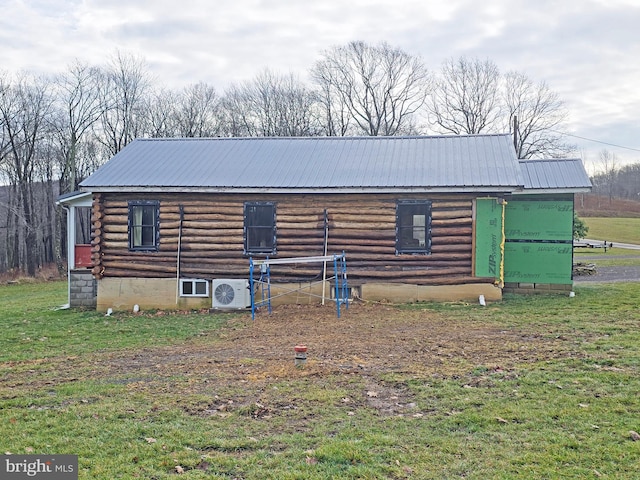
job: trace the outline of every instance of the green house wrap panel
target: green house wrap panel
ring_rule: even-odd
[[[507,242],[504,249],[505,265],[505,282],[514,282],[556,284],[572,284],[572,245],[564,243],[518,242]]]
[[[502,218],[503,206],[499,204],[496,199],[492,198],[476,199],[476,210],[475,227],[476,231],[475,244],[475,276],[480,277],[491,277],[496,279],[500,279],[500,268],[502,257],[501,243],[503,243],[502,224]]]
[[[513,283],[572,284],[572,263],[573,259],[572,244],[573,216],[573,198],[541,198],[527,197],[510,201],[506,207],[505,218],[504,281]]]
[[[572,241],[573,215],[573,202],[561,200],[512,200],[507,203],[505,214],[505,236],[507,240],[556,241],[561,240]]]

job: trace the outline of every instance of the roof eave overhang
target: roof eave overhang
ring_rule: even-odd
[[[576,187],[572,188],[556,188],[524,189],[517,191],[513,192],[514,195],[542,194],[554,194],[577,193],[588,193],[591,191],[591,187]]]
[[[343,194],[347,193],[354,194],[380,194],[384,193],[393,194],[420,193],[487,193],[494,192],[498,193],[513,192],[521,190],[523,186],[456,186],[422,187],[326,187],[322,188],[308,187],[174,187],[166,186],[162,187],[136,186],[120,186],[98,187],[87,186],[83,189],[96,193],[192,193],[225,194]]]
[[[67,205],[82,206],[82,204],[91,204],[92,198],[92,191],[80,191],[69,194],[59,196],[56,201],[56,205]]]

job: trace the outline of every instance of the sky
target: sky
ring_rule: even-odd
[[[640,0],[418,0],[0,0],[0,71],[17,72],[21,70],[46,74],[63,72],[74,59],[103,65],[118,51],[144,58],[156,85],[177,88],[201,81],[215,86],[221,94],[230,84],[251,80],[264,69],[283,74],[293,73],[308,82],[308,71],[326,50],[358,39],[374,46],[383,41],[423,60],[430,71],[437,72],[445,60],[462,56],[492,60],[503,72],[517,70],[537,82],[544,81],[563,99],[570,114],[565,130],[591,174],[603,168],[598,156],[603,149],[615,154],[618,166],[640,162]]]

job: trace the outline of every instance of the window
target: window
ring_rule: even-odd
[[[130,201],[129,206],[128,231],[129,237],[129,249],[143,251],[157,251],[159,240],[159,201]]]
[[[244,254],[251,254],[261,253],[265,254],[276,254],[276,221],[275,204],[268,202],[249,202],[244,204]]]
[[[398,201],[396,213],[396,254],[409,253],[419,253],[426,254],[430,253],[431,247],[431,201]]]
[[[180,279],[180,296],[187,297],[209,297],[209,283],[207,280],[195,279]]]
[[[91,243],[91,215],[92,207],[75,207],[75,245],[87,245]]]

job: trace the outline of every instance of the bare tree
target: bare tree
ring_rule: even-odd
[[[622,198],[637,200],[640,200],[640,162],[628,165],[626,165],[620,168],[618,175],[618,180],[616,183],[616,193]]]
[[[331,78],[327,74],[330,72],[317,68],[314,74],[318,89],[317,95],[319,111],[319,122],[327,136],[345,136],[355,131],[353,125],[354,123],[347,104],[337,90],[333,88]]]
[[[103,83],[103,73],[98,67],[93,67],[76,60],[64,74],[58,76],[56,80],[57,92],[56,98],[57,116],[55,123],[57,138],[62,157],[60,179],[60,191],[63,193],[76,190],[82,178],[78,176],[78,150],[83,139],[100,118],[105,110],[100,88]]]
[[[605,149],[600,152],[597,171],[590,177],[593,185],[593,193],[597,195],[599,201],[601,197],[608,197],[610,205],[614,197],[638,201],[640,198],[640,162],[635,163],[618,167],[618,159],[616,155]],[[598,203],[598,207],[602,206]]]
[[[11,174],[11,168],[9,164],[9,144],[6,126],[4,116],[0,114],[0,185],[5,185],[5,187],[0,186],[0,219],[4,220],[0,228],[2,235],[0,239],[0,247],[3,249],[0,252],[0,272],[8,270],[14,267],[18,257],[17,244],[13,241],[15,237],[11,234],[14,230],[13,225],[17,217],[14,215],[15,207],[16,195],[12,194],[16,187],[10,182]],[[8,101],[6,97],[9,93],[10,83],[7,72],[0,70],[0,102],[4,103]]]
[[[176,102],[175,109],[177,128],[177,135],[184,137],[211,137],[216,136],[220,133],[221,127],[221,123],[220,100],[217,95],[215,88],[202,82],[190,85],[182,91]]]
[[[104,112],[101,117],[101,131],[98,137],[105,147],[109,156],[115,155],[130,142],[143,133],[145,124],[144,111],[144,102],[150,83],[149,77],[144,60],[117,52],[106,69],[105,84],[103,91]]]
[[[22,239],[24,243],[24,263],[14,257],[10,266],[20,267],[25,264],[28,275],[34,275],[39,262],[38,251],[38,226],[34,188],[34,181],[36,169],[41,158],[42,144],[46,143],[52,107],[52,99],[49,82],[44,79],[31,77],[25,74],[18,77],[13,83],[4,86],[0,94],[0,115],[7,144],[5,156],[6,169],[10,182],[14,186],[15,200],[10,200],[10,208],[14,221],[14,232],[7,232],[13,235],[14,252],[20,254],[18,247]]]
[[[222,100],[223,118],[225,135],[233,137],[238,137],[257,136],[259,130],[253,117],[254,114],[250,99],[251,96],[248,84],[240,85],[234,84],[227,89]]]
[[[566,120],[567,112],[557,93],[551,91],[545,82],[535,83],[524,74],[517,72],[509,72],[504,77],[503,102],[508,115],[505,131],[510,131],[512,127],[516,139],[514,144],[518,158],[562,158],[576,148],[564,141],[564,136],[558,130]]]
[[[220,100],[214,87],[201,82],[196,84],[192,84],[179,91],[163,89],[154,92],[146,97],[144,112],[146,123],[145,133],[153,137],[211,137],[219,135],[222,127]]]
[[[599,160],[601,168],[601,172],[598,177],[599,181],[595,188],[601,192],[604,191],[609,199],[609,203],[611,205],[614,194],[618,173],[618,163],[616,154],[604,149],[599,153]]]
[[[2,173],[2,167],[4,166],[8,151],[9,143],[4,116],[0,116],[0,173]],[[8,78],[8,74],[4,71],[0,71],[0,100],[3,102],[7,101],[5,97],[9,94],[10,82]]]
[[[320,89],[327,134],[350,133],[349,122],[344,119],[347,111],[354,127],[353,132],[372,136],[416,133],[415,116],[424,105],[429,89],[429,75],[421,60],[385,43],[375,46],[371,46],[361,41],[356,41],[343,46],[333,48],[324,52],[323,59],[316,63],[311,72],[312,77]]]
[[[153,138],[173,137],[177,135],[178,130],[177,123],[177,116],[176,107],[178,103],[178,96],[174,91],[166,89],[155,90],[145,97],[144,106],[145,128],[145,134]]]
[[[499,85],[500,73],[495,63],[489,60],[469,59],[463,56],[456,60],[452,59],[445,61],[439,75],[435,81],[429,109],[432,124],[442,133],[461,134],[479,134],[494,129],[500,116],[499,92]]]
[[[49,159],[40,170],[40,181],[47,186],[42,193],[45,199],[40,208],[46,215],[46,219],[41,230],[44,234],[43,243],[45,247],[44,256],[45,262],[55,261],[60,272],[64,271],[63,258],[66,244],[62,240],[66,231],[66,224],[62,209],[55,207],[54,197],[58,193],[64,193],[77,190],[79,182],[95,169],[94,165],[99,164],[101,159],[100,155],[90,158],[85,155],[86,146],[94,137],[93,128],[104,113],[103,95],[101,89],[104,84],[104,73],[100,68],[89,65],[76,59],[65,72],[54,78],[55,96],[55,110],[52,121],[53,129],[53,141],[48,144],[42,142],[42,156]],[[60,178],[55,178],[51,167],[56,159]]]
[[[233,136],[305,136],[317,134],[318,130],[314,118],[315,95],[292,74],[286,75],[277,75],[269,71],[265,70],[252,81],[233,86],[226,92],[222,102],[226,134]]]
[[[62,220],[61,209],[56,207],[55,202],[56,198],[60,192],[60,184],[58,172],[59,147],[56,143],[54,128],[51,128],[49,134],[39,142],[38,155],[35,172],[34,199],[35,199],[34,212],[39,226],[36,231],[38,250],[30,253],[38,256],[38,264],[42,265],[56,262],[60,273],[65,271],[64,264],[62,260],[62,240],[65,236],[61,233],[66,232],[66,228],[62,229]]]

